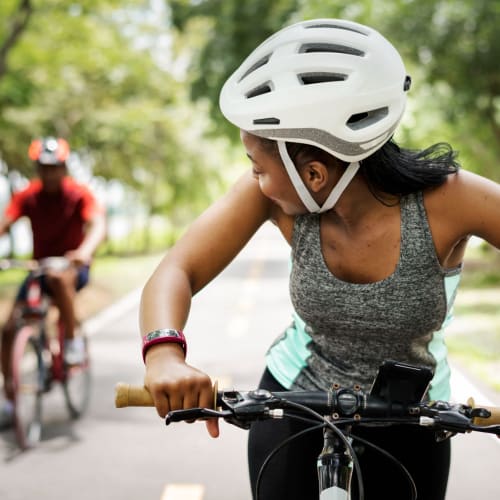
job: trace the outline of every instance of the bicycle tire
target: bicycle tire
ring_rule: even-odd
[[[42,422],[42,399],[45,371],[40,347],[35,330],[32,326],[26,325],[16,333],[12,350],[12,377],[14,392],[14,421],[16,438],[21,449],[27,449],[36,445],[41,440]]]
[[[83,333],[85,344],[85,350],[86,354],[84,363],[72,366],[65,366],[65,372],[64,379],[62,383],[66,405],[71,418],[76,419],[80,418],[86,411],[89,404],[92,384],[90,364],[89,347],[88,337]]]

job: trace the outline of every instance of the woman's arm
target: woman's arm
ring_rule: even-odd
[[[182,329],[187,319],[188,307],[186,302],[219,274],[241,250],[258,229],[269,217],[271,203],[261,194],[257,182],[251,178],[250,174],[245,174],[224,197],[220,199],[204,212],[190,227],[186,233],[174,246],[163,259],[148,281],[143,291],[140,314],[140,327],[143,334],[159,328],[171,328]]]
[[[271,213],[271,202],[262,195],[258,185],[249,172],[242,177],[225,196],[215,203],[194,222],[186,233],[165,256],[144,287],[140,308],[140,327],[142,335],[157,329],[168,328],[182,330],[187,320],[192,297],[220,273],[240,251]],[[184,354],[179,344],[163,344],[153,345],[146,353],[146,374],[145,383],[152,395],[159,414],[163,417],[169,410],[199,406],[210,406],[212,401],[212,390],[210,378],[184,362]]]
[[[443,186],[427,192],[425,198],[425,203],[437,253],[443,267],[450,268],[459,264],[462,260],[467,240],[472,236],[480,237],[495,247],[500,249],[500,184],[464,170],[460,170],[457,174],[451,175]]]
[[[500,249],[500,184],[469,172],[461,172],[462,177],[462,181],[457,189],[459,198],[458,203],[464,207],[461,211],[468,233],[481,238]],[[465,205],[462,200],[466,200]]]

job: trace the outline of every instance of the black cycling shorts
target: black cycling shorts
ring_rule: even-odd
[[[90,267],[87,265],[78,267],[77,279],[75,288],[77,292],[78,291],[85,287],[88,283],[89,279]],[[16,301],[26,301],[27,295],[27,285],[30,274],[24,280],[19,289],[16,297]],[[50,290],[46,282],[45,276],[42,275],[41,277],[37,278],[40,283],[41,289],[45,294],[51,295]]]

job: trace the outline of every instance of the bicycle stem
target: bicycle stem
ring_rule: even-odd
[[[353,461],[344,443],[333,431],[328,425],[324,429],[324,443],[323,448],[317,459],[317,469],[319,485],[319,492],[326,496],[328,490],[337,490],[337,496],[343,495],[348,499],[350,490],[353,468]],[[351,438],[345,438],[351,440]]]

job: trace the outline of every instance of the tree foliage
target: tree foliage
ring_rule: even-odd
[[[232,138],[237,138],[237,131],[224,120],[219,110],[218,99],[220,89],[225,81],[258,44],[264,40],[289,20],[298,7],[297,0],[255,0],[249,1],[203,0],[194,2],[190,0],[170,0],[173,24],[182,31],[188,31],[204,29],[205,38],[191,56],[192,79],[191,84],[191,95],[194,100],[208,99],[210,103],[210,111],[219,132],[229,134]]]
[[[500,180],[500,172],[496,165],[497,158],[500,153],[500,68],[498,64],[500,57],[500,2],[487,0],[463,0],[459,2],[451,0],[401,0],[393,4],[395,13],[388,18],[387,28],[393,35],[403,53],[420,70],[427,86],[432,89],[432,95],[428,92],[422,106],[439,108],[440,114],[440,128],[463,153],[470,167],[492,178]],[[440,133],[438,127],[433,126],[432,134]]]
[[[202,154],[209,143],[204,137],[208,121],[193,119],[201,105],[192,105],[181,77],[175,71],[175,53],[168,23],[168,10],[140,0],[88,0],[79,2],[72,0],[1,0],[0,16],[4,21],[0,29],[0,47],[4,47],[5,72],[0,77],[0,154],[8,166],[29,175],[32,167],[27,157],[27,147],[33,136],[56,135],[68,138],[73,149],[92,160],[94,172],[107,178],[119,178],[140,190],[151,213],[170,210],[193,201],[206,199],[219,184],[216,166],[217,156]],[[15,27],[28,16],[22,31]],[[29,15],[23,14],[28,7]]]
[[[190,30],[192,20],[203,18],[207,29],[204,43],[192,60],[193,75],[192,95],[195,99],[210,98],[212,115],[219,125],[219,130],[226,130],[227,124],[218,111],[218,95],[224,81],[252,50],[266,37],[288,23],[305,19],[324,17],[344,18],[370,25],[379,30],[396,45],[402,54],[415,82],[411,91],[408,118],[403,122],[400,134],[410,147],[423,147],[433,142],[447,140],[460,150],[463,160],[468,167],[495,179],[500,179],[500,172],[496,165],[496,159],[500,153],[500,70],[498,64],[500,57],[500,2],[488,0],[409,0],[358,0],[353,2],[312,0],[291,0],[242,2],[238,0],[171,0],[176,26],[184,30]]]
[[[499,180],[500,174],[495,162],[500,152],[499,129],[500,103],[499,94],[499,2],[487,0],[357,0],[352,2],[312,0],[164,0],[1,0],[0,7],[0,155],[12,167],[29,174],[31,166],[26,157],[26,147],[33,136],[51,134],[68,137],[74,149],[93,157],[96,173],[108,177],[118,177],[141,189],[153,212],[179,206],[218,188],[217,165],[222,146],[204,136],[209,129],[237,140],[237,131],[219,114],[218,98],[223,82],[258,44],[284,25],[306,18],[335,17],[350,19],[374,26],[392,41],[402,53],[414,81],[407,114],[398,134],[406,145],[419,148],[444,139],[460,150],[467,167]]]

